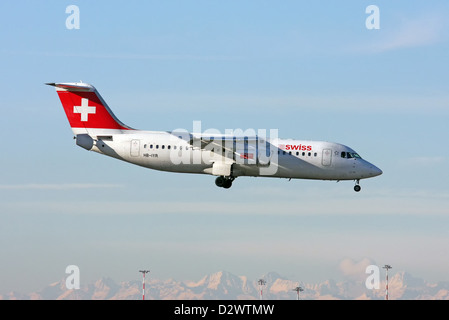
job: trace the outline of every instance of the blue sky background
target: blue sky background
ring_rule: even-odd
[[[38,290],[65,277],[66,265],[79,265],[82,285],[106,275],[117,281],[140,279],[139,269],[150,268],[152,277],[161,279],[198,280],[203,275],[222,270],[255,279],[272,270],[303,283],[345,278],[351,273],[347,265],[355,267],[363,262],[394,267],[390,272],[405,271],[430,281],[449,281],[449,194],[448,175],[449,62],[449,3],[445,1],[416,2],[400,1],[136,1],[126,3],[99,1],[4,1],[0,3],[1,136],[0,215],[0,292]],[[150,130],[172,130],[180,127],[192,131],[193,121],[202,121],[202,129],[279,129],[279,137],[335,141],[346,144],[385,172],[382,176],[362,181],[362,193],[353,192],[353,182],[337,182],[248,178],[238,178],[230,190],[216,188],[213,176],[176,174],[152,171],[81,149],[76,145],[55,90],[43,83],[81,81],[94,84],[121,121],[133,127]],[[67,30],[65,8],[72,3],[80,7],[80,30]],[[372,3],[380,8],[380,30],[367,30],[365,8]]]

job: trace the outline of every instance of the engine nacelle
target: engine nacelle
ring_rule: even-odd
[[[230,163],[214,162],[212,168],[212,175],[221,176],[231,176],[232,170],[232,163]]]
[[[85,149],[90,151],[92,148],[94,144],[94,141],[92,137],[87,134],[78,134],[76,137],[76,144],[81,147]]]

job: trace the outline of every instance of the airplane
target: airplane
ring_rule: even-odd
[[[354,191],[361,191],[360,180],[381,175],[383,171],[364,159],[352,149],[340,143],[289,139],[281,139],[277,137],[268,137],[264,131],[256,131],[221,134],[222,133],[191,133],[186,130],[162,131],[147,131],[134,129],[121,122],[113,113],[94,86],[83,82],[45,84],[55,87],[72,130],[77,145],[87,150],[92,151],[140,166],[157,170],[181,173],[208,174],[216,177],[215,182],[216,186],[229,189],[236,178],[242,176],[299,179],[331,180],[335,181],[348,180],[355,181]]]

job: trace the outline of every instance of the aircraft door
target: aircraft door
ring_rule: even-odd
[[[140,153],[140,140],[134,139],[135,140],[131,140],[131,142],[130,153],[132,157],[138,157]]]
[[[332,150],[330,149],[323,149],[322,156],[322,165],[325,166],[330,166],[332,162]]]

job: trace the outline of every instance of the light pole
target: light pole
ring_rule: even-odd
[[[263,287],[266,283],[266,281],[262,279],[259,279],[258,282],[260,289],[260,300],[263,300]]]
[[[142,296],[144,301],[145,299],[145,274],[150,272],[150,270],[139,270],[139,273],[140,271],[143,275],[143,279],[142,286],[143,284],[143,289]]]
[[[392,268],[390,265],[386,265],[382,268],[386,269],[386,300],[388,300],[388,270]]]
[[[297,300],[301,300],[299,298],[299,293],[305,290],[301,287],[299,286],[298,286],[294,289],[292,290],[297,292]]]

